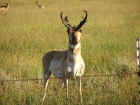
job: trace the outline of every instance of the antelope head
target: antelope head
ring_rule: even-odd
[[[85,16],[80,23],[81,24],[79,24],[76,26],[72,26],[69,24],[68,17],[67,16],[63,16],[63,12],[60,13],[60,15],[62,22],[65,26],[67,28],[67,32],[69,37],[69,41],[70,45],[74,46],[78,44],[80,42],[80,38],[82,34],[80,33],[82,32],[81,29],[82,27],[85,23],[87,19],[87,11],[86,10],[82,11],[85,13]]]

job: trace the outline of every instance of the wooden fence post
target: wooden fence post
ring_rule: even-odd
[[[136,41],[137,53],[137,61],[138,71],[137,75],[138,73],[138,91],[140,96],[140,38],[137,38]]]

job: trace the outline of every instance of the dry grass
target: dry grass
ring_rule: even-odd
[[[66,49],[68,45],[67,44],[67,37],[65,29],[60,20],[59,15],[60,11],[64,11],[64,13],[70,17],[70,22],[75,25],[79,23],[82,16],[82,10],[86,9],[88,12],[88,21],[83,28],[82,47],[82,54],[85,60],[86,64],[86,74],[103,73],[122,73],[123,68],[126,68],[126,72],[132,72],[136,71],[136,39],[140,33],[140,20],[139,22],[140,14],[140,9],[139,5],[140,1],[136,0],[131,1],[129,0],[100,0],[102,1],[94,0],[73,0],[69,1],[63,0],[59,0],[59,2],[55,0],[39,1],[47,8],[41,9],[36,6],[34,1],[16,0],[5,0],[10,3],[10,7],[6,15],[0,14],[0,74],[9,75],[6,77],[0,77],[0,79],[6,78],[21,79],[32,78],[36,77],[38,78],[42,77],[42,65],[41,61],[43,54],[50,50],[55,49]],[[93,105],[91,104],[100,105],[137,105],[137,80],[135,75],[126,79],[119,75],[116,79],[120,81],[118,85],[115,81],[113,85],[117,86],[113,92],[109,89],[108,84],[112,83],[115,78],[108,81],[107,77],[94,77],[90,79],[84,79],[82,84],[87,84],[83,90],[84,92],[84,105]],[[25,85],[20,87],[24,83],[20,82],[16,85],[17,88],[11,86],[13,83],[7,83],[0,88],[0,105],[29,105],[33,104],[35,105],[39,105],[41,100],[42,95],[41,88],[41,84],[29,83],[25,83]],[[65,95],[63,95],[59,97],[48,96],[48,105],[66,105]],[[75,91],[75,87],[73,82],[71,82],[71,96],[68,104],[78,104],[78,99]],[[55,83],[52,82],[50,88],[50,94],[55,94],[53,88]],[[61,95],[63,90],[62,89],[60,93]],[[128,82],[130,85],[129,87]],[[107,96],[109,99],[108,101]]]

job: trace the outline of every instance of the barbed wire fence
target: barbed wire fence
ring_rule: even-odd
[[[102,97],[103,102],[108,103],[114,103],[117,96],[119,101],[122,100],[121,98],[126,97],[127,101],[129,101],[129,103],[133,103],[134,100],[133,97],[137,97],[138,92],[135,90],[137,90],[136,88],[137,82],[135,78],[137,78],[137,73],[139,72],[129,72],[127,73],[118,73],[120,74],[115,73],[109,74],[103,73],[85,74],[82,79],[82,84],[83,96],[86,97],[85,93],[86,94],[90,94],[87,101],[92,104],[96,103],[96,101],[97,101]],[[42,82],[42,78],[28,78],[26,79],[18,79],[0,80],[0,86],[3,85],[4,89],[7,84],[8,88],[6,89],[9,89],[9,84],[11,89],[15,89],[12,91],[19,91],[24,89],[25,91],[26,89],[33,90],[34,92],[34,88],[38,88],[40,92],[40,96],[42,93],[42,89],[43,87]],[[48,88],[49,92],[47,94],[48,99],[52,99],[49,97],[56,97],[55,94],[55,90],[57,87],[57,83],[58,85],[59,81],[57,78],[51,77],[50,79],[53,81],[50,81]],[[72,99],[77,96],[77,90],[72,88],[77,88],[76,83],[75,81],[70,80],[69,83],[69,92],[71,99]],[[63,89],[64,88],[60,89],[59,93],[61,96],[65,96],[65,94],[63,94]],[[137,100],[136,98],[136,103],[140,103]],[[122,104],[124,102],[126,102],[123,99]],[[130,105],[132,104],[127,104]],[[41,96],[40,98],[42,98]],[[135,93],[137,94],[134,94]],[[41,102],[41,99],[40,100]]]
[[[119,74],[113,73],[114,74],[109,73],[111,74],[100,73],[96,73],[94,74],[88,74],[82,77],[83,79],[87,78],[100,77],[113,77],[118,76],[123,74]],[[14,82],[19,81],[43,81],[42,78],[36,78],[38,77],[34,78],[22,79],[6,79],[8,80],[3,79],[3,81],[1,78],[0,82],[5,82],[16,81]],[[124,75],[127,76],[136,75],[140,72],[127,72],[129,73],[125,73]],[[49,79],[58,79],[53,77],[52,77]]]
[[[138,89],[139,87],[138,92],[140,96],[140,38],[137,38],[136,41],[137,54],[137,64],[138,68],[137,66],[138,70],[138,74],[137,72],[138,76]]]
[[[112,94],[116,95],[116,93],[119,94],[123,91],[125,91],[125,89],[122,89],[122,87],[120,85],[124,81],[125,81],[126,86],[130,87],[131,88],[127,91],[132,91],[130,92],[125,92],[128,93],[131,95],[133,93],[133,89],[136,87],[134,86],[135,87],[131,86],[134,85],[131,83],[134,81],[135,81],[138,87],[138,91],[135,91],[134,89],[134,92],[136,92],[140,94],[140,39],[139,37],[136,41],[137,49],[137,66],[138,64],[137,70],[134,71],[136,72],[128,72],[130,71],[124,72],[126,71],[117,73],[116,72],[114,73],[99,73],[89,74],[85,74],[82,78],[83,83],[82,84],[85,91],[90,88],[92,89],[90,90],[94,90],[96,91],[91,94],[96,94],[96,96],[100,94],[98,93],[104,92],[106,95],[106,93],[111,95]],[[21,82],[20,84],[22,84],[22,82],[27,82],[30,84],[30,82],[35,82],[34,84],[40,83],[41,85],[39,86],[42,86],[42,82],[43,80],[37,76],[35,78],[31,78],[21,79],[22,78],[6,79],[0,80],[0,86],[5,84],[6,83],[13,82],[11,83]],[[92,85],[86,84],[90,81],[93,84],[90,84]],[[52,77],[50,79],[54,80],[57,78]],[[138,78],[138,83],[137,80],[137,76]],[[131,81],[132,79],[132,82],[130,82]],[[55,80],[54,82],[56,82]],[[129,85],[129,81],[130,83]]]

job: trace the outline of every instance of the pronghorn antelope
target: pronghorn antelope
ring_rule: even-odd
[[[37,8],[46,8],[41,4],[40,4],[39,0],[38,0],[34,3],[39,7]]]
[[[8,10],[9,6],[9,4],[7,3],[0,3],[0,12],[6,12]]]
[[[63,13],[62,11],[60,14],[60,15],[62,22],[65,26],[67,28],[67,32],[69,39],[69,46],[67,50],[54,50],[49,52],[44,55],[42,61],[43,59],[43,74],[44,90],[44,94],[42,103],[43,105],[46,96],[46,92],[50,76],[52,74],[56,77],[60,79],[61,83],[59,84],[59,88],[64,83],[65,88],[66,86],[66,94],[68,98],[68,80],[70,79],[74,79],[78,81],[79,90],[81,102],[82,104],[82,99],[81,82],[81,77],[83,76],[85,68],[85,64],[83,59],[81,55],[81,50],[80,37],[82,36],[81,32],[81,28],[85,23],[87,19],[87,12],[88,11],[84,10],[85,15],[84,19],[80,22],[80,24],[75,27],[74,27],[69,24],[68,18],[66,15],[64,18]]]

